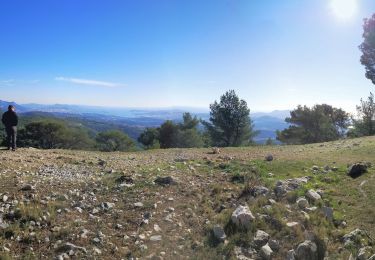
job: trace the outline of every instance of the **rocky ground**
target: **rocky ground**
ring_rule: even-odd
[[[375,138],[362,138],[328,143],[300,146],[279,146],[219,149],[180,149],[160,150],[132,153],[109,153],[57,150],[20,149],[15,152],[0,150],[0,259],[298,259],[375,259],[375,170],[372,166],[375,162]]]

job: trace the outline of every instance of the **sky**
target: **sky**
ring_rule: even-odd
[[[365,70],[359,60],[361,54],[357,46],[362,42],[363,19],[375,12],[375,1],[371,0],[183,0],[43,0],[0,1],[0,99],[19,103],[64,104],[73,104],[124,107],[193,107],[206,108],[229,89],[234,89],[241,99],[246,100],[251,111],[268,111],[295,108],[298,104],[311,106],[315,104],[327,103],[353,112],[361,97],[366,98],[375,87],[365,76]]]

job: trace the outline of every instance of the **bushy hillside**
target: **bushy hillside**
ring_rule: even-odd
[[[81,128],[86,130],[90,132],[92,136],[96,135],[99,132],[116,129],[124,132],[132,138],[136,140],[143,131],[144,127],[135,125],[131,125],[127,122],[123,122],[119,119],[113,118],[109,116],[97,115],[83,115],[74,114],[38,112],[28,112],[20,114],[21,127],[26,124],[40,120],[51,119],[57,119],[63,121],[67,125],[74,128]]]
[[[118,129],[123,131],[132,138],[136,140],[146,127],[158,127],[167,120],[171,120],[175,122],[181,122],[183,113],[187,111],[201,119],[208,120],[210,114],[206,111],[201,109],[191,108],[142,109],[126,108],[113,108],[72,105],[63,105],[19,104],[0,100],[0,111],[6,111],[9,104],[16,106],[18,112],[21,113],[21,120],[24,116],[24,122],[30,122],[37,119],[56,118],[64,120],[73,126],[82,126],[87,128],[94,133],[107,130]],[[256,143],[263,144],[270,138],[276,141],[276,131],[285,129],[290,125],[285,122],[285,118],[289,116],[289,110],[275,111],[265,113],[257,112],[250,114],[254,124],[255,128],[259,133],[254,139]],[[203,131],[203,125],[199,126]]]
[[[109,153],[57,150],[21,149],[15,152],[0,151],[0,252],[0,259],[20,258],[29,259],[51,258],[96,259],[126,259],[134,257],[153,259],[272,259],[336,259],[353,259],[358,256],[367,259],[375,253],[375,170],[369,166],[375,163],[375,137],[365,138],[302,146],[290,146],[227,148],[220,151],[208,149],[180,149],[156,150],[133,153]],[[364,172],[354,179],[347,175],[348,166],[361,161]]]

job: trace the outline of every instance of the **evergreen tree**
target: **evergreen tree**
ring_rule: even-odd
[[[127,135],[121,131],[117,130],[110,130],[108,131],[102,132],[97,135],[96,140],[97,144],[97,148],[101,151],[109,152],[116,151],[132,151],[136,150],[136,146],[134,141]]]
[[[204,143],[203,142],[202,134],[199,132],[198,127],[199,123],[200,123],[199,119],[195,116],[194,117],[189,113],[184,113],[183,116],[183,122],[178,125],[179,129],[177,135],[177,147],[186,148],[198,147],[202,147]]]
[[[361,99],[361,104],[357,107],[358,117],[359,115],[359,120],[354,120],[354,129],[350,131],[349,135],[358,137],[359,136],[366,136],[375,135],[375,104],[374,95],[375,94],[371,93],[367,100],[365,100]]]
[[[342,110],[323,103],[322,105],[315,105],[314,107],[310,108],[306,106],[299,106],[294,110],[290,112],[290,117],[284,120],[292,126],[282,131],[277,131],[277,139],[282,142],[290,144],[300,144],[322,142],[336,140],[344,136],[345,132],[349,125],[350,121],[349,114]]]
[[[364,19],[363,31],[363,42],[359,47],[362,52],[362,55],[360,60],[363,66],[364,64],[366,71],[366,77],[371,80],[374,85],[375,83],[375,14],[373,14],[371,18],[368,18]]]
[[[253,138],[257,133],[253,129],[253,125],[250,116],[250,112],[245,101],[239,99],[234,90],[230,90],[220,97],[220,102],[215,101],[214,103],[210,105],[210,122],[202,121],[212,140],[212,145],[225,147],[230,146],[235,146],[248,145],[253,142]]]
[[[64,121],[49,119],[42,120],[29,123],[19,130],[18,139],[18,145],[21,147],[33,147],[45,149],[54,149],[58,148],[69,149],[94,149],[94,141],[89,137],[88,132],[80,128],[74,127],[70,127],[68,128]]]
[[[20,129],[18,136],[18,140],[19,146],[24,147],[32,147],[45,149],[49,149],[64,148],[64,142],[67,135],[67,129],[65,125],[61,122],[56,121],[52,120],[46,120],[42,121],[33,122],[26,124],[24,128]]]
[[[155,148],[182,148],[201,147],[204,145],[202,133],[198,130],[198,126],[200,122],[196,116],[193,117],[189,112],[183,114],[183,121],[177,124],[172,121],[168,120],[163,123],[159,128],[146,128],[143,133],[139,136],[138,141],[144,145],[146,149]]]
[[[178,125],[174,124],[171,120],[166,120],[161,126],[159,130],[159,138],[160,148],[174,148],[178,147]]]
[[[146,128],[143,133],[139,136],[138,141],[139,142],[147,149],[155,149],[160,148],[159,137],[159,129],[155,128]]]

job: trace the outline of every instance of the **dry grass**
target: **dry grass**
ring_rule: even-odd
[[[375,165],[375,137],[301,146],[264,146],[244,148],[222,148],[220,154],[212,154],[210,149],[181,149],[157,150],[133,153],[104,153],[79,151],[20,149],[14,153],[0,150],[0,193],[6,193],[13,200],[24,201],[28,193],[19,190],[24,183],[30,183],[36,186],[34,197],[27,199],[31,202],[18,205],[22,218],[11,223],[10,230],[25,239],[33,232],[37,233],[33,239],[18,241],[15,237],[7,238],[4,231],[0,230],[0,244],[9,248],[11,253],[0,252],[0,260],[9,257],[55,257],[54,247],[60,240],[85,247],[89,252],[82,258],[120,259],[131,255],[141,257],[162,255],[166,259],[216,259],[223,256],[232,257],[234,246],[250,246],[256,229],[261,229],[282,242],[282,247],[275,259],[283,259],[287,251],[303,240],[303,228],[313,229],[317,236],[327,241],[327,249],[333,260],[348,256],[348,251],[339,251],[341,236],[357,228],[366,229],[371,237],[375,237],[375,171],[372,167],[368,173],[354,180],[346,176],[347,164],[359,161],[367,161]],[[268,203],[266,198],[252,199],[248,196],[248,190],[255,185],[264,185],[271,190],[277,180],[312,175],[312,180],[304,187],[291,194],[289,200],[280,201],[269,211],[263,208]],[[318,213],[312,213],[308,221],[297,211],[289,210],[286,206],[310,188],[325,190],[322,204],[334,207],[335,220],[346,220],[346,228],[338,227],[327,221]],[[246,231],[234,230],[230,223],[230,215],[239,202],[246,202],[254,213],[267,214],[272,217],[271,221],[257,220],[253,227]],[[56,169],[69,169],[83,177],[79,179],[70,178],[62,179],[35,175],[41,167],[52,166]],[[228,233],[228,244],[212,243],[210,236],[213,224],[222,224]],[[178,184],[164,187],[152,184],[156,176],[172,176]],[[116,205],[111,211],[96,213],[97,219],[90,217],[92,210],[103,202],[112,202]],[[314,164],[322,168],[327,165],[338,167],[337,171],[324,174],[313,174],[311,168]],[[116,179],[122,175],[132,176],[135,186],[119,188]],[[293,229],[286,227],[286,221],[300,221],[304,226]],[[149,225],[142,225],[143,214],[148,212],[152,214]],[[92,242],[100,230],[105,236],[100,244]],[[87,203],[81,214],[74,208],[77,202]],[[42,222],[41,227],[30,231],[30,221]],[[162,242],[152,242],[149,238],[153,235],[162,235]],[[264,155],[272,153],[275,159],[271,162],[264,162]],[[79,236],[83,228],[91,231],[86,239]],[[94,255],[94,247],[101,249],[101,255]],[[50,232],[54,226],[62,227],[59,232]],[[137,202],[142,202],[144,206],[138,208],[133,205]],[[162,231],[154,231],[154,224],[158,225]],[[46,197],[50,198],[47,204],[40,203]],[[168,215],[172,215],[171,222],[164,220]],[[99,159],[106,161],[104,166],[99,165]],[[47,236],[50,242],[44,241]]]

